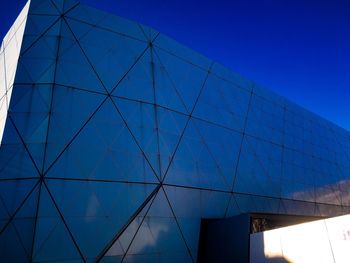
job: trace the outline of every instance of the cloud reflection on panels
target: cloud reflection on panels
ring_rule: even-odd
[[[316,216],[340,215],[350,211],[349,181],[350,175],[350,134],[343,129],[264,89],[224,67],[146,26],[81,4],[75,0],[31,0],[25,6],[1,44],[0,53],[0,213],[0,262],[111,262],[196,262],[201,218],[222,218],[244,213],[273,213]]]

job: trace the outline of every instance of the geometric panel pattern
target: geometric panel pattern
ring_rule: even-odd
[[[201,219],[230,217],[242,213],[271,213],[332,216],[350,212],[350,134],[343,129],[258,86],[220,65],[181,45],[151,28],[83,5],[75,0],[30,0],[0,45],[0,258],[2,262],[196,262]]]

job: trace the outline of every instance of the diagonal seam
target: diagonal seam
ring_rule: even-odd
[[[19,149],[17,148],[16,150],[7,160],[8,163],[12,161],[16,156],[21,149]],[[2,180],[15,180],[18,178],[0,178],[0,182]],[[0,169],[0,174],[4,173],[3,172],[7,167],[6,165]],[[10,147],[14,145],[8,144],[2,144],[1,147],[3,147],[10,146]],[[25,178],[22,179],[25,179],[29,178],[27,177],[25,177]],[[4,148],[1,148],[1,150],[4,150]],[[33,177],[36,179],[37,179],[37,177]],[[20,176],[19,179],[21,179],[23,178],[20,178]]]
[[[49,0],[58,13],[58,15],[61,15],[61,12],[57,6],[54,2],[55,1]],[[64,9],[64,5],[63,3],[63,7]]]
[[[42,241],[41,245],[37,248],[35,254],[33,250],[32,254],[33,252],[32,257],[32,262],[33,262],[35,257],[40,253],[43,248],[43,247],[45,244],[51,237],[58,226],[59,224],[59,220],[61,219],[57,219],[57,221],[54,227],[52,227],[51,231],[49,231],[46,238]]]
[[[26,250],[21,237],[19,234],[19,232],[15,224],[13,223],[12,225],[14,229],[14,230],[16,233],[18,239],[21,246],[24,251],[24,252],[28,258],[30,258],[30,254],[29,256],[27,251],[28,250]],[[10,221],[11,216],[5,203],[2,199],[1,195],[0,197],[0,200],[5,209],[5,211]]]
[[[164,192],[165,196],[170,208],[176,222],[176,224],[186,247],[193,263],[195,263],[195,261],[191,251],[188,245],[185,237],[183,233],[179,223],[172,206],[165,190],[164,189],[164,187],[162,187],[163,192]]]
[[[244,123],[242,137],[241,139],[239,151],[235,168],[235,172],[232,184],[231,191],[231,192],[233,191],[237,176],[239,163],[240,163],[241,154],[243,145],[244,137],[245,139],[245,133],[248,119],[249,111],[250,113],[251,101],[252,101],[254,85],[253,86],[251,90],[250,95],[250,96],[249,100],[246,114]]]
[[[92,71],[99,81],[105,90],[106,94],[109,94],[108,90],[100,77],[97,72],[95,68],[90,60],[87,55],[85,51],[82,47],[79,41],[73,31],[66,19],[64,16],[63,19],[65,23],[72,35],[83,55],[87,61],[92,70]]]
[[[193,107],[191,111],[189,117],[188,115],[187,121],[183,130],[181,134],[178,142],[175,148],[173,155],[172,155],[167,168],[164,175],[163,180],[160,182],[162,183],[164,182],[170,167],[172,164],[173,160],[181,142],[188,125],[192,117],[192,115],[195,109],[201,95],[205,86],[207,80],[210,74],[210,71],[214,63],[212,63],[209,69],[205,79],[197,97]]]
[[[149,165],[157,179],[160,183],[160,179],[157,174],[157,173],[154,169],[147,157],[146,154],[141,147],[135,136],[131,130],[124,117],[117,106],[113,99],[109,97],[114,107],[121,118],[123,122],[129,133],[133,139],[137,146],[141,152],[148,165]]]
[[[116,35],[120,36],[137,41],[142,42],[148,43],[147,42],[147,41],[140,39],[137,38],[126,34],[109,29],[99,26],[99,22],[100,24],[106,17],[96,24],[96,25],[79,19],[77,18],[72,17],[68,15],[69,16],[65,16],[69,19],[86,25],[99,29],[99,30],[115,34]]]
[[[23,206],[30,196],[32,194],[39,183],[39,179],[34,185],[32,189],[29,192],[21,203],[17,208],[13,214],[10,218],[9,220],[3,227],[0,231],[0,236],[3,233],[8,226],[14,219],[16,215]]]
[[[65,147],[61,152],[46,170],[44,174],[44,177],[47,173],[57,161],[66,150],[72,143],[75,139],[80,133],[83,129],[90,121],[93,117],[107,100],[108,98],[108,96],[106,96],[101,103],[91,115],[78,131],[67,144]],[[149,48],[147,47],[140,55],[136,60],[135,62],[124,75],[115,87],[111,92],[112,92],[127,75],[133,68],[141,58],[147,50]]]
[[[46,159],[47,151],[48,139],[51,121],[52,109],[53,105],[54,91],[54,83],[51,87],[51,95],[49,108],[48,117],[48,121],[46,134],[44,150],[44,155],[43,159],[41,172],[42,174],[41,176],[43,177],[43,175]],[[55,67],[53,78],[53,83],[57,82],[56,81],[57,67],[59,52],[60,52],[61,40],[62,20],[60,20],[60,27],[58,39],[57,44],[56,56]]]
[[[246,145],[248,145],[248,148],[249,146],[251,152],[252,152],[255,159],[260,165],[261,169],[268,179],[272,179],[272,178],[269,174],[267,170],[264,166],[262,161],[260,159],[255,150],[251,144],[248,139],[249,135],[247,135],[246,140]]]
[[[172,78],[171,78],[169,73],[168,71],[162,62],[160,58],[155,49],[154,48],[154,53],[159,61],[161,65],[164,69],[168,78],[170,81],[172,85],[172,86],[180,100],[183,106],[187,113],[188,114],[192,114],[189,111],[189,110],[186,105],[180,93],[176,87],[175,83]]]
[[[100,262],[103,258],[104,256],[113,245],[120,237],[134,220],[141,212],[147,205],[149,202],[153,203],[153,201],[161,186],[161,184],[158,184],[157,186],[152,192],[145,200],[129,219],[126,223],[110,241],[107,245],[100,253],[95,259],[94,262]],[[146,216],[151,205],[150,205],[144,217]],[[135,236],[137,232],[138,231],[136,231]],[[130,245],[132,242],[131,240]],[[126,250],[125,255],[127,252]]]
[[[138,58],[137,58],[135,62],[124,75],[115,86],[111,91],[109,94],[113,94],[115,90],[116,90],[119,85],[125,78],[129,73],[142,57],[146,52],[149,48],[149,45],[148,45]],[[151,42],[152,43],[156,40],[159,35],[159,32],[153,39]]]
[[[30,3],[30,14],[37,15],[44,15],[59,16],[60,12],[58,10],[54,10],[56,9],[55,6],[51,0],[49,0],[49,3],[51,3],[50,9],[58,12],[55,14],[49,14],[43,13],[40,9],[42,6],[43,2],[35,2]],[[39,9],[39,11],[34,9],[40,8]],[[33,9],[35,10],[32,10]]]
[[[125,258],[127,255],[130,248],[134,241],[140,229],[143,224],[143,223],[147,216],[153,204],[153,203],[157,196],[157,194],[159,191],[161,187],[160,187],[156,193],[153,197],[153,198],[150,202],[150,204],[147,209],[146,212],[137,228],[137,229],[134,234],[127,248],[124,253],[123,258],[122,256],[121,262],[124,262]]]
[[[92,114],[88,119],[78,131],[67,144],[61,152],[46,170],[44,174],[44,177],[47,173],[57,161],[66,150],[80,133],[83,129],[89,122],[92,118],[98,111],[107,100],[108,96],[105,97],[105,98]],[[131,66],[123,76],[116,85],[111,91],[112,94],[114,91],[118,86],[126,77],[128,74],[134,67],[145,53],[148,49],[149,48],[148,45],[138,57],[135,61],[136,62],[132,65]],[[158,34],[154,37],[153,41],[157,38],[159,34]]]
[[[157,178],[161,180],[162,176],[161,156],[160,149],[160,144],[159,127],[159,123],[157,105],[156,89],[155,80],[154,61],[154,51],[153,46],[150,46],[151,64],[151,75],[152,79],[153,97],[153,107],[155,122],[156,129],[157,145],[157,151],[158,157],[157,155],[158,160],[159,178]],[[141,26],[138,24],[143,33],[145,33],[144,32]]]
[[[146,41],[149,41],[148,37],[142,27],[138,22],[137,25],[144,36]]]
[[[89,65],[90,65],[94,73],[104,88],[107,94],[111,94],[113,91],[113,90],[109,93],[108,90],[101,79],[92,63],[88,57],[86,53],[80,44],[73,31],[69,25],[65,18],[63,19],[71,32],[76,41],[84,56],[87,60]],[[136,138],[132,132],[125,119],[122,115],[112,98],[111,100],[112,102],[117,111],[121,117],[130,134],[134,140],[138,147],[141,151],[144,157],[158,179],[159,180],[160,180],[157,175],[156,171],[155,171],[142,148],[141,148],[139,143]],[[149,48],[148,46],[147,49]]]
[[[31,47],[37,43],[51,28],[53,28],[60,19],[59,15],[56,20],[45,30],[44,31],[40,36],[33,41],[26,49],[21,52],[20,53],[20,57],[22,56],[31,49]]]
[[[232,117],[237,121],[239,115],[237,112],[233,111],[231,107],[229,107],[230,103],[231,102],[228,102],[226,97],[225,96],[222,85],[221,85],[216,88],[216,89],[218,92],[220,97],[223,102],[224,106],[225,105],[224,109],[229,112]],[[240,99],[238,95],[236,101],[238,101],[237,105],[239,110],[242,111],[241,102],[242,102],[241,97]],[[237,86],[235,85],[233,85],[235,89],[237,89]],[[228,83],[232,85],[232,83],[229,83],[228,81]],[[222,81],[224,81],[223,79]],[[245,91],[244,89],[243,91]]]
[[[100,104],[90,116],[82,126],[77,132],[78,133],[74,134],[70,141],[66,144],[62,151],[57,155],[56,159],[54,159],[50,165],[43,174],[43,177],[45,177],[49,171],[60,158],[63,154],[69,147],[80,133],[83,129],[90,121],[93,117],[98,111],[102,106],[104,104],[108,97],[106,96]]]
[[[160,46],[159,44],[155,43],[155,46],[159,49],[179,59],[189,64],[190,64],[195,67],[205,71],[209,71],[207,70],[213,66],[210,66],[207,68],[201,66],[193,63],[193,62],[189,60],[179,56],[171,51],[168,50]],[[215,75],[217,74],[213,73],[211,73]],[[213,62],[212,63],[213,65]]]
[[[58,212],[61,219],[66,228],[66,229],[74,244],[76,248],[77,249],[80,256],[84,263],[85,262],[86,262],[85,258],[76,241],[73,235],[68,227],[68,225],[65,219],[56,202],[52,195],[51,191],[50,190],[45,181],[44,179],[43,182],[43,183],[57,211]]]
[[[79,47],[91,68],[94,73],[94,74],[98,79],[101,84],[105,90],[107,94],[111,94],[115,91],[114,90],[125,77],[123,76],[118,82],[113,89],[109,92],[101,78],[97,72],[93,64],[87,55],[85,51],[81,45],[79,41],[71,27],[67,21],[68,18],[64,17],[62,18],[69,29]],[[159,33],[158,33],[151,42],[154,42],[157,37],[158,37]],[[140,54],[144,55],[143,54],[149,47],[148,45],[145,50]],[[133,65],[137,63],[139,59],[138,57],[133,64]],[[124,75],[128,73],[129,73],[130,69],[129,69]],[[93,29],[91,29],[87,32],[89,32]]]
[[[68,9],[65,12],[64,9],[64,3],[63,6],[62,13],[59,9],[53,0],[50,0],[54,7],[58,12],[62,16],[66,14],[72,10],[76,7],[80,5],[80,1],[76,1],[78,2],[76,3]]]
[[[17,134],[21,141],[23,146],[29,157],[34,167],[38,173],[39,178],[41,175],[40,171],[37,166],[25,142],[24,141],[24,140],[19,132],[19,131],[14,122],[11,116],[11,114],[8,115],[8,121],[9,119],[11,123],[15,129]]]
[[[14,230],[16,233],[20,244],[23,249],[24,252],[28,258],[29,259],[31,258],[28,252],[30,253],[31,252],[26,250],[24,243],[23,245],[23,238],[21,238],[20,233],[16,226],[15,222],[13,222],[12,227],[13,225]],[[6,213],[9,217],[9,220],[13,221],[15,220],[15,215],[12,220],[11,217],[11,216],[4,201],[2,199],[0,195],[0,200],[3,204],[4,208],[5,206]],[[10,223],[5,225],[5,226],[2,230],[0,234],[1,235],[7,226],[10,225],[11,221]],[[29,193],[28,200],[29,198],[29,196],[32,195],[37,185],[38,184],[36,184],[33,189],[33,191],[30,195]],[[26,199],[23,203],[23,205],[21,204],[22,207],[26,202],[27,201]],[[33,238],[34,236],[34,231],[33,233]]]
[[[35,220],[33,232],[32,243],[30,253],[30,259],[32,262],[33,258],[34,242],[35,242],[36,232],[38,217],[40,202],[41,190],[42,186],[42,182],[40,179],[39,184],[39,190],[36,208],[35,216]]]
[[[211,151],[209,146],[206,142],[203,136],[200,131],[200,130],[197,126],[195,121],[193,121],[193,123],[197,131],[197,134],[200,136],[201,140],[203,143],[209,154],[213,161],[214,161],[215,165],[219,171],[220,176],[221,176],[225,183],[228,187],[230,186],[222,171],[222,169],[215,158],[214,154]]]

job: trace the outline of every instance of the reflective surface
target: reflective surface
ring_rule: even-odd
[[[20,15],[18,21],[25,21],[25,29],[16,22],[1,46],[0,60],[1,80],[1,119],[5,126],[0,151],[0,255],[3,262],[93,261],[156,262],[196,262],[200,223],[201,218],[227,217],[246,212],[255,212],[309,215],[335,215],[349,212],[350,136],[348,132],[247,80],[148,27],[82,5],[72,0],[32,0]],[[16,52],[11,43],[11,35],[16,35]]]

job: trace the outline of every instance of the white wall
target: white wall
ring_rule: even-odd
[[[0,51],[0,143],[2,140],[3,134],[7,117],[7,111],[11,98],[12,88],[14,81],[15,76],[23,38],[26,22],[29,6],[30,2],[28,1],[27,3],[4,38],[1,44]]]
[[[346,215],[338,217],[310,222],[263,232],[250,235],[250,263],[276,262],[319,263],[325,262],[350,263],[350,215]]]

